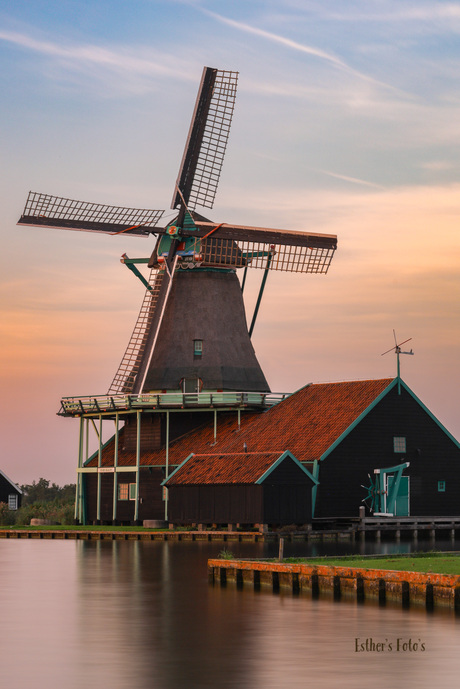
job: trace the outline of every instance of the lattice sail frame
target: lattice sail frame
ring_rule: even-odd
[[[246,267],[302,273],[327,273],[336,248],[294,246],[277,244],[273,245],[265,243],[250,241],[240,241],[208,238],[202,241],[200,249],[200,259],[203,265],[238,268]]]
[[[188,196],[185,200],[188,208],[193,210],[198,206],[209,208],[213,207],[229,136],[235,103],[238,77],[238,72],[222,70],[215,70],[215,76],[210,103],[198,156],[192,167],[192,173],[187,169],[188,157],[191,153],[190,148],[193,127],[197,113],[201,91],[197,100],[190,130],[186,144],[176,186],[182,191],[183,182],[189,174],[193,175],[193,180]],[[176,208],[181,202],[181,195],[175,191],[171,208]]]
[[[110,233],[122,232],[136,235],[147,236],[156,225],[163,214],[164,210],[139,209],[80,201],[30,191],[19,224],[25,224],[93,232]]]

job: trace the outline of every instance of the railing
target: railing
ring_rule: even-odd
[[[146,393],[142,394],[90,396],[80,397],[62,397],[60,414],[67,416],[77,416],[88,413],[106,413],[136,409],[176,408],[243,407],[271,407],[289,397],[291,393],[230,392],[211,392],[189,393]]]

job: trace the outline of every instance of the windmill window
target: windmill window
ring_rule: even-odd
[[[194,356],[197,357],[201,357],[203,352],[203,341],[201,340],[196,339],[192,342],[194,342]]]
[[[395,453],[405,453],[406,451],[406,439],[407,438],[398,436],[393,438],[393,442],[394,450]]]
[[[445,492],[446,488],[446,484],[445,480],[439,480],[438,483],[438,492]]]

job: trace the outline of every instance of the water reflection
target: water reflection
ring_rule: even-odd
[[[288,593],[273,593],[208,586],[206,560],[218,554],[223,544],[209,543],[26,541],[0,541],[0,570],[2,675],[4,686],[75,689],[83,686],[116,689],[208,689],[272,689],[306,687],[314,685],[352,687],[369,681],[374,689],[407,687],[408,682],[424,689],[436,684],[442,687],[456,687],[460,669],[459,622],[450,610],[438,611],[430,615],[420,608],[405,611],[396,606],[358,605],[354,602],[294,597]],[[391,552],[416,550],[413,543],[316,543],[285,543],[285,555]],[[236,543],[230,547],[237,557],[257,557],[277,555],[277,544]],[[356,652],[356,639],[386,645],[384,651]],[[425,643],[425,651],[396,651],[397,640]],[[456,549],[450,541],[436,544],[439,549]]]

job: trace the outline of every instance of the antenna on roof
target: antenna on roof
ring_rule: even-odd
[[[402,351],[401,346],[406,343],[413,339],[408,337],[408,339],[398,344],[395,332],[393,328],[394,342],[395,340],[395,346],[394,346],[382,354],[382,356],[392,351],[396,352],[397,358],[397,370],[398,390],[398,394],[400,394],[400,354],[404,354],[413,355],[414,353],[411,347],[410,351]]]

